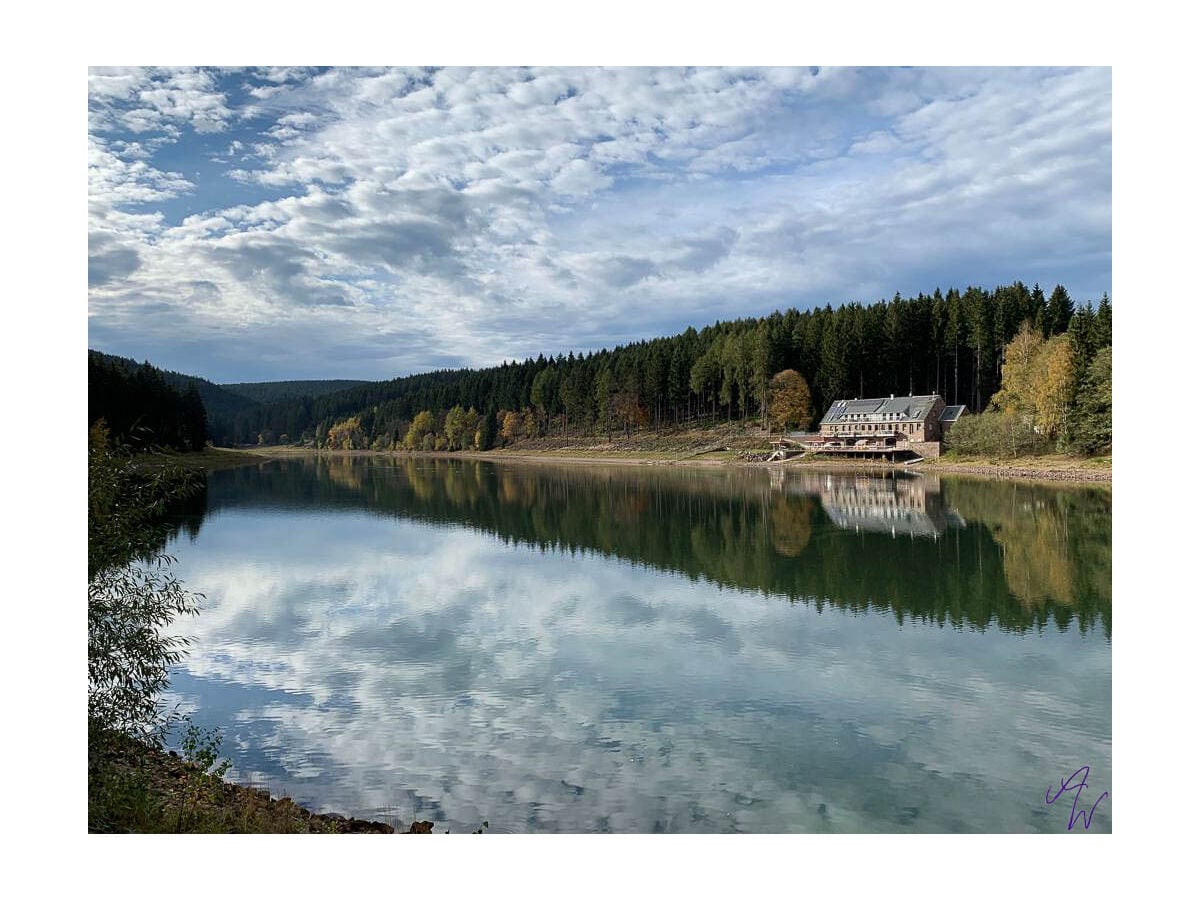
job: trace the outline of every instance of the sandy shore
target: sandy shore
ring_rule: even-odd
[[[901,470],[934,474],[963,475],[1005,479],[1103,484],[1112,482],[1111,459],[1092,460],[1060,456],[1033,457],[1002,461],[938,459],[907,465],[877,461],[824,459],[816,460],[794,458],[786,461],[765,462],[742,459],[728,452],[685,455],[654,453],[541,450],[443,451],[320,451],[301,448],[270,447],[246,451],[259,457],[302,456],[317,453],[335,456],[373,456],[445,459],[467,459],[512,463],[599,466],[666,466],[768,468],[813,468],[835,470]]]
[[[1054,456],[1028,458],[1008,461],[954,460],[938,460],[920,464],[919,468],[927,472],[984,476],[993,478],[1016,479],[1058,482],[1103,483],[1112,484],[1111,459],[1093,460]]]

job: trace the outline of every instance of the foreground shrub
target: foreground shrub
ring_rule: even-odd
[[[109,730],[144,737],[160,735],[166,722],[158,703],[171,666],[179,662],[187,641],[166,634],[167,627],[180,616],[195,614],[203,597],[185,591],[170,570],[173,559],[160,553],[170,531],[162,515],[170,503],[197,490],[196,479],[178,470],[162,469],[148,473],[139,469],[126,451],[111,445],[102,421],[92,428],[89,436],[88,603],[88,701],[89,735]]]
[[[1051,449],[1051,441],[1035,431],[1031,417],[999,411],[986,411],[978,414],[967,414],[951,427],[945,438],[947,450],[959,455],[1007,458],[1045,453]]]

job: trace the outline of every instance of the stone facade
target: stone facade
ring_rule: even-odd
[[[898,454],[910,453],[928,458],[940,456],[945,431],[966,409],[962,406],[947,406],[939,395],[918,395],[899,397],[893,396],[886,398],[839,400],[834,402],[820,423],[818,435],[798,436],[795,442],[816,452],[871,457],[896,458]]]

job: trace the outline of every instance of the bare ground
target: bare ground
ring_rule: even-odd
[[[334,455],[373,455],[430,458],[478,459],[492,461],[583,465],[789,467],[797,466],[834,469],[895,469],[933,473],[1056,482],[1112,483],[1112,457],[1085,458],[1057,455],[1026,457],[1002,460],[945,457],[907,465],[882,461],[795,458],[781,462],[766,462],[747,457],[763,450],[767,442],[760,437],[743,437],[721,441],[689,442],[670,448],[661,443],[651,449],[635,449],[630,442],[619,445],[603,444],[516,447],[486,451],[318,451]],[[270,447],[248,451],[253,456],[307,455],[318,452],[310,449]]]

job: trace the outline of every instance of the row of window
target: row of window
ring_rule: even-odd
[[[882,414],[873,413],[869,414],[846,414],[844,418],[856,421],[896,421],[905,417],[900,413],[886,413]]]
[[[835,433],[842,434],[873,433],[879,430],[876,426],[870,425],[839,425],[834,427]],[[886,433],[894,431],[900,431],[912,434],[917,433],[921,427],[917,424],[908,423],[890,426]]]

